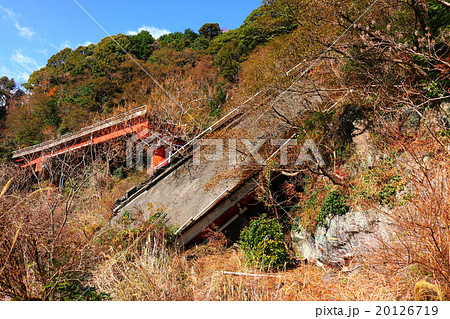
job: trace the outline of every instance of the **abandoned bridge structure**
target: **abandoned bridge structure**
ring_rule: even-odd
[[[249,171],[241,167],[231,166],[224,161],[203,161],[199,164],[193,160],[193,145],[195,141],[218,132],[224,138],[285,138],[291,128],[282,118],[293,118],[321,98],[316,95],[311,96],[307,99],[293,95],[286,95],[277,102],[284,106],[277,111],[268,107],[263,110],[244,111],[238,108],[234,109],[196,137],[185,143],[174,134],[166,135],[178,143],[178,148],[170,159],[159,152],[155,153],[152,162],[156,169],[145,182],[127,191],[122,198],[116,199],[110,222],[111,227],[123,227],[121,221],[124,214],[132,220],[139,215],[149,216],[153,213],[146,207],[161,207],[166,214],[169,224],[176,225],[180,244],[186,245],[202,240],[202,231],[213,224],[220,230],[232,232],[234,227],[246,225],[251,212],[261,208],[255,199],[258,186],[256,176],[261,168]],[[151,123],[154,119],[149,116],[144,106],[90,126],[71,134],[33,146],[15,151],[12,159],[23,167],[29,167],[38,172],[44,168],[46,160],[75,150],[98,144],[132,134],[136,134],[143,139],[153,133]],[[181,130],[175,125],[161,124],[165,132]],[[280,119],[280,110],[284,113]]]
[[[32,167],[35,172],[41,172],[47,160],[60,156],[64,154],[92,146],[97,145],[120,138],[134,135],[139,139],[143,139],[148,138],[152,134],[169,141],[176,145],[183,145],[184,143],[180,136],[181,131],[179,127],[173,124],[163,123],[156,118],[148,114],[146,106],[142,106],[119,115],[93,124],[93,125],[86,127],[77,132],[67,134],[57,139],[51,140],[25,148],[14,151],[12,157],[13,161],[23,167]],[[165,153],[162,146],[153,154],[152,163],[158,165],[165,160]]]

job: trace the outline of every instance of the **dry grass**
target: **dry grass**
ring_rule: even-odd
[[[259,271],[245,267],[240,252],[228,251],[224,255],[205,257],[198,261],[195,274],[202,285],[196,287],[196,300],[252,300],[256,301],[263,300],[298,301],[333,300],[344,300],[348,301],[361,300],[398,300],[411,299],[411,292],[413,288],[398,278],[394,278],[388,281],[382,276],[373,271],[362,269],[353,274],[337,273],[321,269],[311,265],[302,266],[272,274],[279,277],[267,277],[235,276],[226,274],[222,271],[235,271],[245,273],[260,273]]]
[[[144,181],[146,177],[145,173],[137,171],[130,174],[127,178],[118,180],[111,177],[100,174],[93,176],[89,182],[90,186],[83,189],[73,203],[75,213],[73,217],[73,222],[74,228],[83,233],[86,238],[90,238],[100,230],[107,222],[111,217],[111,212],[114,205],[114,200],[121,197],[128,190],[134,186],[139,184]]]
[[[149,240],[142,249],[139,255],[125,250],[117,253],[100,266],[94,275],[94,283],[101,291],[111,292],[114,300],[128,300],[132,301],[141,300],[169,301],[170,300],[190,300],[189,268],[186,259],[174,253],[168,251],[163,247],[159,247]]]
[[[106,190],[101,187],[95,187],[95,192],[99,197],[99,203],[101,207],[101,214],[107,219],[111,218],[111,212],[114,206],[114,201],[117,199],[122,197],[128,190],[137,185],[145,181],[147,177],[145,172],[136,171],[131,173],[127,178],[119,180],[114,180],[112,177],[109,183],[111,184],[110,188]]]
[[[110,292],[115,300],[191,300],[214,301],[308,301],[331,300],[359,301],[364,300],[414,300],[414,284],[401,277],[385,277],[374,270],[369,270],[362,267],[352,273],[333,272],[310,265],[305,265],[274,273],[264,273],[246,266],[243,257],[240,252],[233,248],[214,247],[206,245],[193,248],[185,252],[172,251],[164,247],[159,248],[149,241],[139,254],[124,258],[123,253],[115,254],[95,272],[95,285],[103,291]],[[258,277],[247,275],[233,275],[224,272],[233,272],[247,274],[260,274],[265,275]]]

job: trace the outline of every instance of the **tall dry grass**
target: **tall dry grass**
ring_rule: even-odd
[[[119,251],[112,256],[103,264],[98,268],[93,277],[94,284],[101,290],[113,293],[112,296],[115,300],[129,300],[133,301],[142,300],[167,301],[174,300],[191,300],[189,268],[186,259],[178,255],[175,251],[171,252],[164,246],[159,246],[157,242],[149,238],[143,247],[140,252]]]
[[[211,301],[285,301],[293,300],[302,301],[327,300],[414,300],[414,285],[401,276],[386,277],[373,269],[361,268],[351,273],[335,272],[310,265],[304,265],[278,272],[266,273],[247,266],[241,253],[233,248],[199,246],[183,252],[164,246],[159,246],[149,239],[141,250],[130,255],[119,252],[109,258],[94,274],[94,284],[103,291],[110,292],[113,299],[118,300],[188,300]]]

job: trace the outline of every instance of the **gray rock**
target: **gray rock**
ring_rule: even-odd
[[[292,234],[293,247],[298,256],[305,258],[312,262],[317,260],[326,265],[336,267],[337,264],[340,268],[347,267],[350,260],[364,250],[367,245],[373,245],[377,243],[376,237],[386,232],[382,230],[387,224],[380,214],[374,211],[350,210],[346,215],[329,218],[325,227],[319,226],[316,230],[314,236],[308,235],[306,231],[302,230],[294,232]]]
[[[316,254],[315,247],[314,238],[310,235],[302,228],[300,230],[291,232],[291,236],[293,243],[293,248],[297,255],[302,258],[306,259],[310,262],[314,262],[316,258]]]

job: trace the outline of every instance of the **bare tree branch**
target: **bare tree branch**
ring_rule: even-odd
[[[450,10],[450,3],[446,1],[442,0],[435,0],[438,2],[447,8],[449,8]]]

